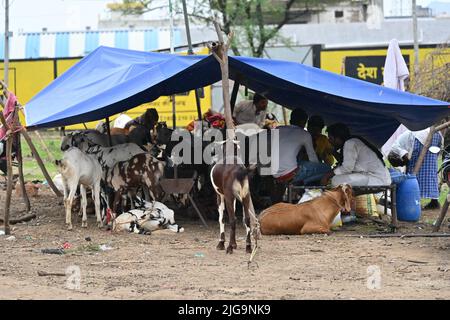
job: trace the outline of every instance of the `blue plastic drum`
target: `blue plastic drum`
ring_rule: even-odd
[[[421,216],[421,201],[419,185],[416,176],[412,174],[408,174],[406,179],[397,185],[396,199],[397,205],[397,214],[398,220],[403,221],[408,221],[415,222],[419,220]]]

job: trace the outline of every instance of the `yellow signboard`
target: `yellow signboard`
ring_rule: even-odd
[[[379,84],[382,84],[385,58],[387,53],[387,49],[331,49],[320,51],[320,68],[328,71]],[[402,48],[401,52],[410,70],[411,79],[413,78],[414,54],[413,48]],[[432,47],[419,48],[419,61],[422,61],[437,48]],[[445,60],[450,64],[450,55],[446,55]],[[436,59],[437,64],[442,63],[442,59]]]
[[[41,59],[39,60],[23,60],[10,62],[9,79],[9,89],[16,94],[21,104],[24,105],[35,95],[53,81],[55,77],[61,75],[81,59]],[[193,120],[197,118],[197,110],[194,90],[187,93],[175,96],[176,108],[176,123],[179,128],[185,126]],[[131,117],[134,118],[144,113],[147,108],[156,108],[160,117],[160,121],[166,121],[170,127],[172,123],[172,104],[171,97],[161,97],[155,100],[124,112]],[[203,88],[202,98],[200,99],[202,112],[206,112],[211,106],[211,86]],[[67,130],[84,129],[84,124],[78,124],[66,127]],[[98,121],[85,123],[86,127],[93,128],[97,125]],[[208,48],[203,48],[195,53],[202,54],[208,54]],[[3,63],[0,63],[0,72],[3,72]],[[109,118],[112,122],[118,115],[115,115]]]

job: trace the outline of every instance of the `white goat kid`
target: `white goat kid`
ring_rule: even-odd
[[[64,191],[64,201],[66,212],[66,222],[68,230],[72,230],[71,213],[72,205],[78,185],[80,185],[80,191],[82,198],[81,203],[83,211],[82,222],[82,227],[87,228],[87,218],[86,209],[87,205],[86,192],[86,187],[91,187],[95,206],[95,212],[99,228],[103,226],[100,209],[100,184],[102,177],[102,169],[99,163],[95,157],[91,155],[87,155],[77,148],[73,147],[64,152],[63,160],[57,160],[56,163],[58,169],[62,176]]]

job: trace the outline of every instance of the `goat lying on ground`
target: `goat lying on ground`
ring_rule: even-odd
[[[78,185],[80,185],[80,191],[82,198],[83,217],[82,218],[82,227],[87,227],[87,222],[86,205],[87,207],[86,191],[85,187],[91,187],[95,205],[95,209],[98,225],[100,228],[102,225],[102,221],[100,209],[100,184],[102,177],[102,169],[96,158],[90,155],[87,155],[77,148],[73,147],[64,152],[63,160],[56,160],[57,167],[62,176],[64,193],[64,202],[66,210],[66,223],[68,227],[68,230],[72,230],[71,214],[73,201]]]
[[[220,239],[216,249],[225,250],[224,210],[225,206],[228,213],[229,221],[231,227],[229,244],[226,253],[232,253],[237,246],[235,233],[236,225],[235,206],[237,198],[243,205],[243,221],[246,228],[246,253],[252,253],[251,240],[252,233],[257,240],[258,236],[256,233],[258,229],[258,225],[250,193],[249,184],[248,171],[242,164],[238,164],[236,157],[234,164],[218,163],[213,166],[210,175],[212,184],[216,192],[218,205],[220,230]]]
[[[117,163],[108,173],[106,179],[107,185],[113,188],[115,194],[113,206],[113,212],[117,214],[117,207],[123,194],[131,189],[135,190],[143,185],[147,187],[151,197],[155,200],[159,200],[162,192],[159,182],[160,178],[163,176],[164,162],[157,160],[149,154],[139,154],[126,161]]]
[[[150,234],[152,232],[157,230],[168,229],[174,232],[183,232],[185,229],[175,224],[174,212],[162,203],[154,201],[155,202],[146,202],[146,204],[150,204],[150,207],[145,206],[144,208],[134,209],[120,215],[113,220],[112,230],[115,232],[122,231]]]
[[[318,233],[329,233],[331,224],[341,209],[345,209],[348,213],[351,209],[352,189],[350,185],[341,185],[331,190],[328,190],[321,196],[312,200],[299,204],[278,203],[264,210],[259,216],[261,233],[265,235],[277,235],[281,234],[292,235],[296,235]]]

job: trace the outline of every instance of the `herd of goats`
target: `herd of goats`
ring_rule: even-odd
[[[173,173],[174,165],[171,153],[177,142],[171,139],[173,130],[169,129],[164,123],[159,123],[155,128],[155,134],[151,135],[139,128],[130,131],[128,135],[120,133],[108,135],[97,130],[91,130],[72,132],[63,137],[61,147],[63,159],[55,161],[61,176],[66,214],[66,222],[68,230],[72,229],[71,215],[74,198],[78,191],[81,197],[82,219],[82,227],[87,227],[87,188],[91,189],[94,202],[97,222],[99,227],[112,223],[112,230],[126,230],[132,232],[149,233],[159,228],[167,228],[179,233],[184,230],[175,224],[174,212],[160,202],[165,196],[159,180]],[[241,202],[243,210],[243,220],[246,230],[246,252],[252,253],[251,237],[255,240],[262,234],[280,234],[329,233],[332,220],[342,209],[347,208],[351,197],[351,187],[344,185],[327,192],[320,198],[312,200],[315,209],[311,212],[311,203],[301,204],[280,204],[267,208],[258,217],[253,206],[250,189],[251,169],[245,162],[236,160],[232,164],[221,162],[210,164],[182,164],[177,166],[181,176],[187,172],[190,177],[192,172],[202,176],[214,190],[217,196],[220,230],[218,249],[225,250],[225,209],[228,214],[228,221],[231,226],[229,244],[225,252],[232,253],[236,246],[236,200]],[[322,202],[323,212],[316,212]],[[195,137],[191,134],[193,147]]]

